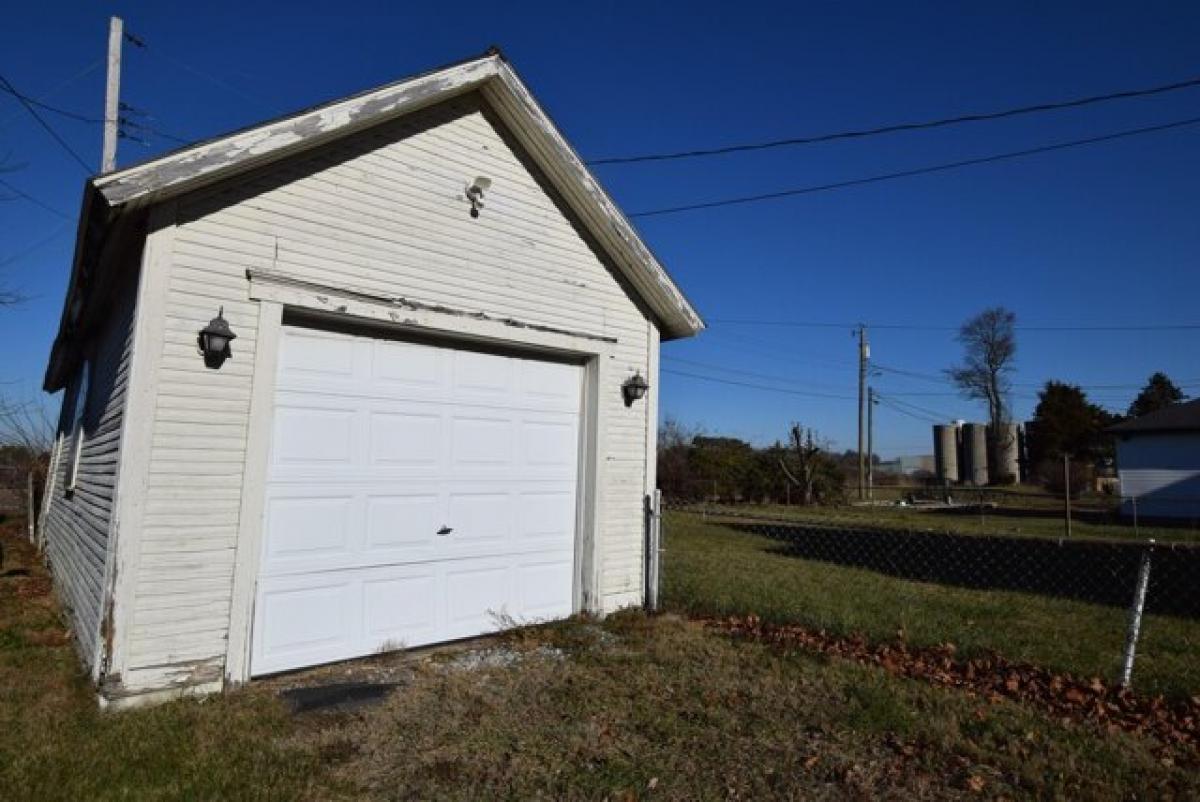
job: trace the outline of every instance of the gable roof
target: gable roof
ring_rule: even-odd
[[[1189,431],[1200,431],[1200,399],[1174,404],[1157,411],[1128,420],[1110,427],[1108,431],[1118,434],[1132,434],[1154,432]]]
[[[665,340],[694,335],[705,327],[701,318],[628,220],[584,164],[499,51],[493,47],[483,55],[182,148],[140,163],[91,178],[87,181],[71,280],[44,387],[51,392],[64,385],[62,344],[76,326],[81,302],[77,296],[104,249],[111,247],[112,232],[129,213],[190,192],[198,188],[304,152],[468,92],[481,93],[610,258],[654,316]]]

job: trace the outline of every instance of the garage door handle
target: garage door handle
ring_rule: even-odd
[[[446,535],[450,534],[453,530],[453,528],[444,525],[435,533],[438,535]]]

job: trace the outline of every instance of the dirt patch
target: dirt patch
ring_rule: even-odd
[[[495,668],[507,668],[531,659],[550,660],[561,660],[565,658],[564,652],[560,649],[548,646],[542,646],[529,650],[520,650],[502,646],[472,650],[463,653],[444,663],[438,664],[443,670],[456,671],[474,671]]]

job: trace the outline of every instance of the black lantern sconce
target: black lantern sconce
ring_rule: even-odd
[[[230,343],[237,336],[230,328],[228,323],[223,316],[223,307],[221,307],[217,316],[212,319],[206,327],[199,332],[198,339],[199,349],[203,355],[206,366],[212,369],[218,369],[226,359],[231,357]]]
[[[625,404],[629,408],[635,401],[644,397],[649,389],[649,385],[647,381],[638,371],[633,376],[627,379],[622,385],[622,392]]]

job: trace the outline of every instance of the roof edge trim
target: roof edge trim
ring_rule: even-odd
[[[478,90],[494,105],[500,105],[503,119],[518,135],[620,269],[653,312],[665,340],[691,336],[705,328],[703,321],[633,226],[563,136],[501,53],[493,48],[484,55],[186,147],[143,163],[94,178],[92,183],[112,212],[147,206],[273,161],[277,161],[464,93]]]

